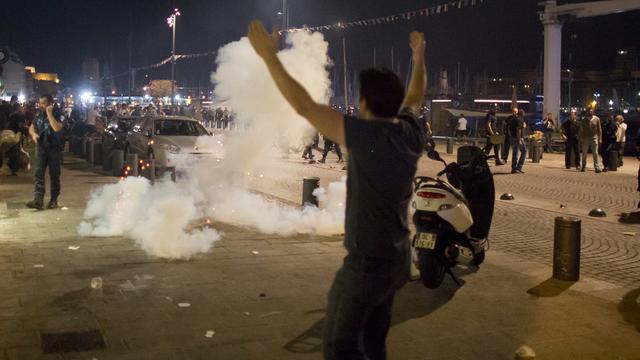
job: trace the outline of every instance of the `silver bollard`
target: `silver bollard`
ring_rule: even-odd
[[[86,155],[85,159],[89,164],[93,164],[95,155],[94,151],[95,149],[94,144],[94,139],[91,138],[90,137],[86,143]]]
[[[128,172],[128,176],[133,176],[135,177],[139,175],[138,167],[138,154],[133,154],[129,153],[127,158],[126,161],[126,169]]]
[[[91,138],[85,137],[83,137],[81,141],[81,151],[80,156],[84,159],[86,159],[88,150],[88,143],[90,139]]]
[[[446,149],[446,153],[449,154],[453,154],[453,138],[447,138]]]
[[[145,178],[149,179],[152,183],[155,181],[156,174],[154,173],[156,172],[155,167],[155,160],[153,159],[148,159],[144,165],[143,164],[142,174]]]
[[[112,175],[115,176],[119,177],[123,175],[124,161],[124,151],[122,150],[113,150],[111,154],[112,160]]]
[[[581,237],[581,219],[570,217],[555,217],[553,261],[553,278],[566,281],[579,281],[580,263]]]
[[[93,164],[96,165],[100,166],[102,163],[103,152],[102,151],[103,149],[101,140],[97,140],[99,141],[94,141],[93,148]]]
[[[103,141],[102,148],[102,168],[104,171],[108,171],[112,169],[112,161],[110,148],[109,150],[104,142]]]
[[[318,199],[313,193],[314,190],[319,187],[319,183],[320,179],[317,177],[307,177],[303,179],[303,189],[302,204],[303,206],[310,205],[318,206]]]

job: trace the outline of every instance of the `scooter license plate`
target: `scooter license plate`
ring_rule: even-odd
[[[437,235],[436,234],[428,233],[418,233],[416,237],[414,243],[414,248],[429,249],[435,249]]]

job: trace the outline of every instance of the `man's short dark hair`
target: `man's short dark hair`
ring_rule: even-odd
[[[49,104],[53,104],[54,100],[52,96],[53,95],[47,94],[45,94],[40,96],[41,100],[43,98],[47,100]]]
[[[360,97],[366,101],[366,105],[373,115],[381,117],[392,117],[397,115],[399,111],[405,96],[405,91],[403,83],[397,75],[390,70],[385,68],[370,68],[361,71],[359,75],[360,81]]]
[[[13,102],[17,102],[18,100],[18,96],[14,95],[12,97],[11,95],[10,101]]]

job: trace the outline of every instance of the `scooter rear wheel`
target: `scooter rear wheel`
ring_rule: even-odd
[[[485,258],[485,250],[481,250],[480,252],[474,255],[473,260],[473,265],[478,266],[484,262]]]
[[[445,265],[433,250],[421,250],[418,255],[419,259],[418,265],[420,272],[420,277],[424,286],[430,289],[434,289],[440,286],[444,279],[445,273]]]

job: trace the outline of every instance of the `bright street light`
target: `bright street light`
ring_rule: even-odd
[[[175,82],[175,45],[176,33],[177,17],[181,15],[180,11],[176,8],[175,8],[173,13],[167,19],[168,26],[172,28],[172,41],[171,64],[171,101],[172,105],[174,104]]]

